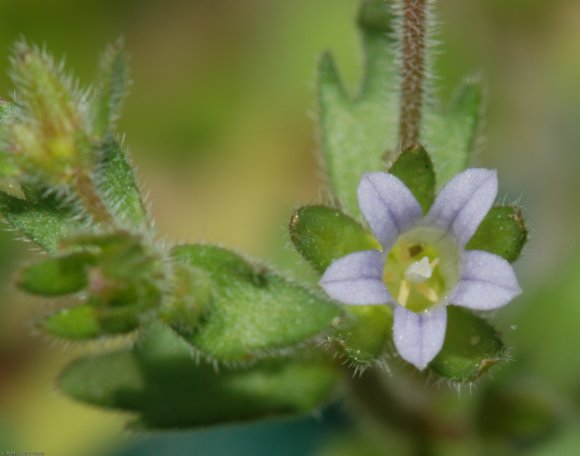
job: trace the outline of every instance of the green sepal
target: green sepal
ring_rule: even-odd
[[[411,191],[423,209],[424,214],[427,214],[435,198],[435,192],[436,178],[433,164],[427,151],[421,145],[413,146],[402,152],[390,168],[389,173],[400,179]]]
[[[494,328],[485,321],[468,310],[453,306],[447,306],[447,328],[443,348],[433,361],[429,364],[429,368],[440,376],[455,382],[466,382],[476,380],[496,365],[506,360],[505,347]]]
[[[398,97],[392,89],[397,78],[391,39],[392,33],[391,25],[392,17],[390,6],[382,0],[368,0],[363,2],[359,18],[359,28],[362,36],[365,58],[364,78],[361,83],[359,93],[355,96],[349,96],[341,81],[335,64],[330,54],[323,54],[319,63],[318,89],[321,135],[321,144],[330,183],[340,205],[348,214],[358,217],[360,213],[356,196],[356,190],[363,173],[384,170],[384,160],[390,160],[396,152],[397,132],[396,114],[398,110]]]
[[[341,315],[341,309],[330,300],[291,282],[267,268],[253,265],[235,253],[219,247],[206,245],[182,245],[173,249],[172,254],[175,259],[193,267],[205,270],[213,285],[212,299],[202,324],[194,334],[182,334],[193,346],[218,361],[250,361],[265,354],[289,348],[313,338],[329,329],[333,320]]]
[[[428,110],[425,115],[424,142],[428,147],[434,163],[437,182],[439,188],[454,176],[469,166],[477,145],[478,136],[480,132],[483,111],[484,95],[482,86],[480,81],[474,79],[465,82],[457,91],[452,100],[446,108],[437,110]]]
[[[381,358],[386,352],[392,352],[392,336],[393,314],[391,308],[385,305],[369,305],[367,306],[345,306],[346,317],[343,324],[339,326],[336,332],[331,335],[331,341],[341,355],[351,362],[355,366],[365,366]]]
[[[111,136],[115,130],[116,124],[120,116],[123,102],[128,92],[130,84],[129,68],[124,48],[123,39],[119,39],[109,46],[101,58],[100,65],[100,72],[96,86],[90,101],[91,133],[97,138],[103,138],[107,136]]]
[[[85,288],[88,283],[88,265],[93,259],[91,255],[84,253],[79,253],[70,255],[51,258],[27,267],[22,270],[17,280],[17,286],[23,290],[34,294],[46,296],[57,296],[69,294],[77,292]]]
[[[524,246],[528,239],[528,231],[525,225],[524,219],[520,208],[513,206],[498,206],[492,208],[488,213],[478,228],[476,232],[466,246],[466,250],[484,250],[502,257],[509,262],[513,262],[518,259]]]
[[[372,249],[381,249],[380,245],[373,235],[356,221],[339,210],[324,206],[304,206],[295,211],[291,219],[289,227],[291,239],[297,251],[321,274],[335,260],[353,252]]]
[[[40,323],[40,327],[49,334],[53,336],[70,340],[88,340],[100,337],[128,333],[138,328],[139,322],[140,308],[136,306],[108,308],[97,307],[90,305],[84,305],[66,309],[62,309],[48,316]]]
[[[6,221],[29,239],[50,253],[54,253],[57,249],[62,238],[69,234],[84,228],[83,220],[78,218],[78,214],[70,205],[66,206],[53,194],[47,194],[46,189],[35,188],[28,186],[22,186],[25,199],[10,195],[4,192],[0,192],[0,212]]]
[[[245,421],[281,415],[306,413],[327,401],[333,393],[339,374],[336,368],[326,360],[317,358],[306,360],[281,359],[261,361],[251,367],[236,370],[221,368],[219,372],[211,365],[195,362],[187,343],[161,324],[154,324],[146,335],[131,349],[81,359],[71,364],[60,377],[58,385],[64,393],[80,401],[98,406],[133,412],[138,416],[132,427],[151,429],[189,428],[222,423]]]
[[[140,190],[132,168],[125,153],[117,141],[107,139],[97,147],[98,162],[94,173],[96,186],[109,210],[117,220],[122,222],[129,228],[137,228],[148,227],[150,223],[146,207],[142,199]]]

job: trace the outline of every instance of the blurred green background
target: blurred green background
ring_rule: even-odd
[[[93,79],[98,56],[107,44],[122,34],[132,57],[133,86],[121,125],[162,234],[170,240],[218,242],[267,260],[297,277],[305,277],[297,256],[289,249],[285,228],[293,207],[327,198],[318,162],[316,141],[315,70],[317,55],[331,48],[351,89],[360,75],[360,49],[354,19],[359,2],[352,0],[4,0],[0,5],[0,97],[11,98],[8,55],[13,42],[21,37],[45,46],[53,55],[66,58],[67,66],[86,85]],[[502,199],[523,204],[532,238],[517,266],[525,294],[506,309],[491,316],[513,350],[513,362],[476,386],[463,388],[461,394],[440,384],[427,403],[444,404],[445,415],[476,421],[479,435],[442,438],[436,454],[513,454],[580,455],[580,198],[580,1],[568,0],[439,0],[441,52],[437,59],[438,89],[445,100],[465,75],[481,73],[489,90],[486,138],[476,164],[499,169]],[[65,363],[79,353],[106,348],[101,345],[66,346],[35,333],[34,322],[47,311],[40,302],[17,292],[10,285],[17,267],[35,255],[26,244],[13,240],[13,232],[1,233],[0,273],[4,283],[0,303],[0,450],[43,451],[50,455],[256,454],[324,455],[406,454],[411,446],[404,435],[346,419],[343,405],[316,417],[180,434],[135,437],[122,432],[124,417],[73,403],[54,390],[54,378]]]

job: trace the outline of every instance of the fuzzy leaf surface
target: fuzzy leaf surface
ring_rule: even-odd
[[[222,369],[218,372],[210,365],[196,362],[191,355],[188,344],[166,327],[156,323],[145,336],[133,349],[80,359],[69,366],[59,380],[59,387],[66,394],[78,400],[98,406],[134,412],[138,416],[134,426],[149,429],[189,428],[222,423],[244,421],[284,414],[305,413],[327,401],[334,390],[338,375],[334,367],[320,360],[303,361],[284,359],[262,361],[251,367],[236,370]]]
[[[8,223],[19,231],[30,240],[49,252],[55,252],[61,239],[67,235],[83,228],[85,223],[77,217],[76,213],[70,206],[66,206],[53,195],[47,195],[45,190],[28,187],[22,187],[26,200],[0,192],[0,212]]]
[[[173,249],[173,255],[176,260],[205,271],[213,284],[212,299],[203,323],[195,333],[183,335],[192,345],[218,361],[247,361],[265,353],[295,346],[316,336],[329,329],[334,319],[342,314],[340,309],[331,301],[291,282],[266,268],[254,266],[238,255],[226,249],[207,245],[183,245]]]
[[[149,226],[149,218],[132,168],[125,153],[117,141],[107,140],[98,147],[98,157],[99,161],[97,165],[95,183],[109,210],[116,218],[130,228],[139,228]]]
[[[432,157],[435,167],[438,188],[446,183],[449,179],[469,166],[477,144],[478,136],[480,132],[483,110],[484,96],[481,82],[473,80],[465,83],[461,86],[447,108],[437,110],[431,109],[425,113],[424,142]]]
[[[396,70],[390,38],[392,31],[390,6],[379,0],[368,0],[363,2],[359,18],[359,27],[362,37],[365,60],[364,77],[358,94],[354,97],[348,94],[341,80],[335,63],[331,55],[327,53],[322,56],[319,63],[318,89],[321,135],[321,143],[330,183],[340,205],[346,213],[356,217],[360,215],[356,194],[356,189],[361,177],[364,172],[385,170],[384,161],[391,159],[396,152],[398,99],[393,89],[396,77]]]
[[[129,90],[130,82],[129,69],[122,39],[120,39],[108,47],[101,59],[100,64],[100,73],[91,102],[91,111],[92,131],[93,135],[99,138],[103,138],[112,134],[115,130],[116,125],[121,113],[123,102]]]

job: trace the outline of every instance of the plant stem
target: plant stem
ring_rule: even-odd
[[[419,143],[422,118],[422,111],[424,94],[426,31],[426,5],[428,0],[403,0],[402,23],[402,33],[401,40],[402,44],[401,93],[399,134],[399,146],[404,150]]]

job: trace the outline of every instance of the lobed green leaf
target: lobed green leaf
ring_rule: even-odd
[[[331,301],[291,282],[266,268],[254,266],[238,255],[226,249],[207,245],[182,245],[173,249],[172,254],[175,259],[193,267],[201,269],[207,273],[213,285],[212,299],[202,324],[194,334],[183,334],[192,345],[218,361],[247,361],[268,352],[293,347],[328,330],[335,319],[341,315],[340,309]]]
[[[469,250],[484,250],[502,257],[509,262],[513,262],[518,259],[524,246],[528,239],[528,231],[525,225],[524,219],[520,208],[513,206],[498,206],[492,208],[486,216],[471,239],[465,247]]]
[[[324,206],[305,206],[296,210],[291,219],[289,227],[291,239],[297,251],[321,274],[335,260],[353,252],[372,249],[381,249],[380,245],[373,235],[356,221],[339,210]]]
[[[429,365],[431,370],[443,377],[456,382],[475,381],[494,366],[506,360],[505,347],[494,328],[485,321],[468,310],[453,306],[448,306],[447,329],[443,349]]]
[[[232,370],[224,369],[217,372],[212,366],[198,363],[192,358],[188,344],[163,325],[155,323],[142,340],[132,349],[82,359],[75,362],[68,367],[58,381],[60,389],[66,394],[78,400],[99,406],[129,411],[137,414],[136,426],[149,429],[188,428],[228,422],[244,421],[284,414],[306,413],[328,400],[338,379],[338,372],[334,367],[320,359],[304,360],[279,359],[260,362],[249,368]]]
[[[425,116],[424,141],[431,154],[435,167],[438,188],[446,183],[449,179],[469,166],[477,144],[478,136],[480,132],[483,110],[484,96],[481,83],[476,80],[471,80],[464,83],[458,90],[449,106],[445,109],[427,111]]]
[[[391,40],[392,31],[391,26],[392,17],[389,4],[380,0],[367,0],[363,2],[359,18],[359,27],[362,37],[365,59],[365,72],[359,93],[353,97],[347,93],[341,81],[335,64],[329,53],[325,54],[320,58],[318,83],[321,138],[321,144],[330,183],[341,206],[348,214],[355,216],[360,214],[356,197],[356,189],[363,173],[371,171],[384,170],[384,159],[392,159],[396,152],[397,132],[396,114],[398,110],[398,99],[393,88],[396,78],[396,71]]]

